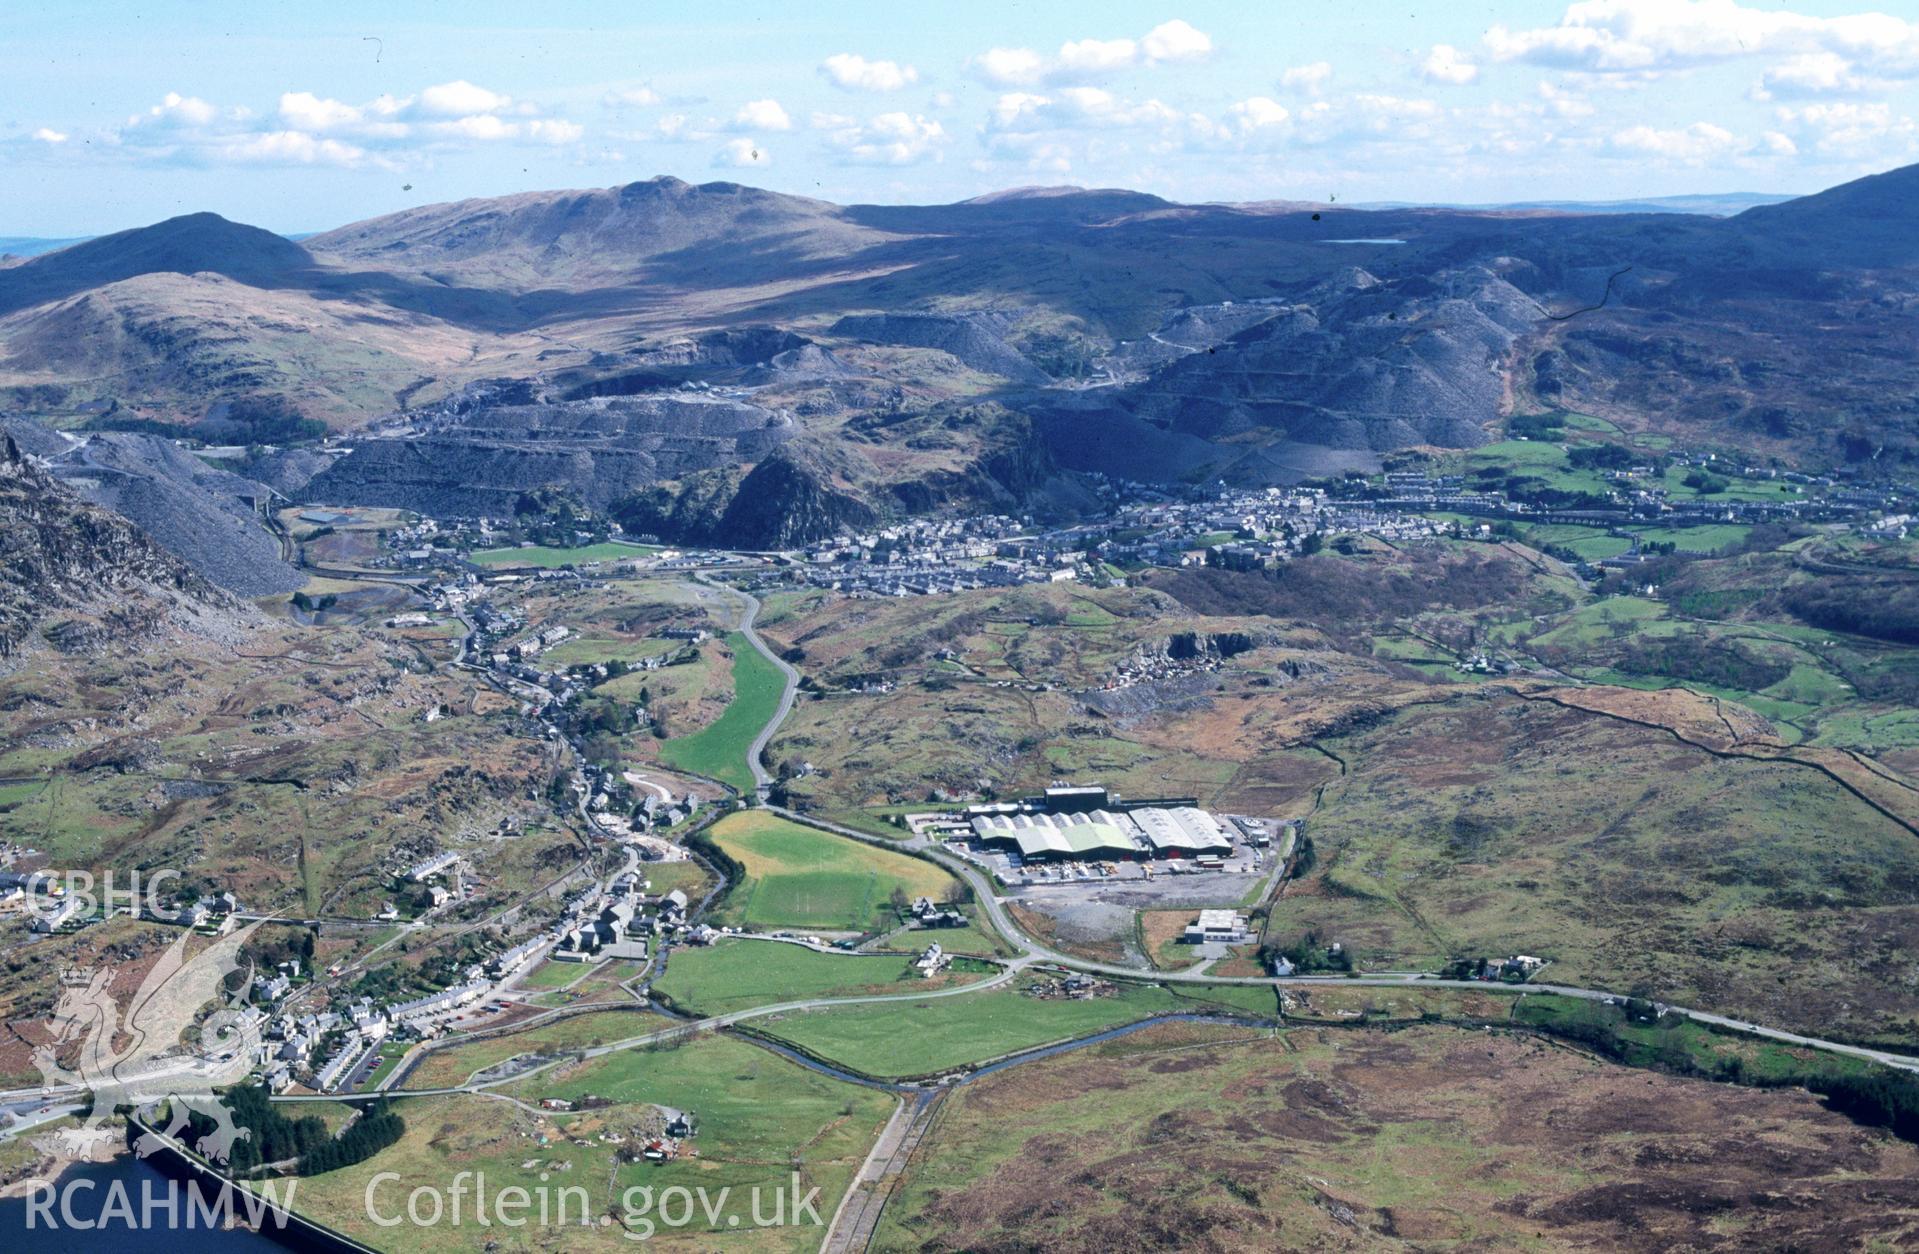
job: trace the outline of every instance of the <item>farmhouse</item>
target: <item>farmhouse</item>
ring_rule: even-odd
[[[945,968],[951,960],[938,943],[934,942],[927,947],[916,961],[915,966],[922,978],[930,978]]]

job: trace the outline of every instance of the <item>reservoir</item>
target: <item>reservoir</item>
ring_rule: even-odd
[[[164,1254],[236,1254],[285,1253],[285,1247],[248,1230],[209,1228],[196,1221],[188,1227],[185,1182],[176,1182],[130,1154],[123,1154],[106,1163],[75,1163],[56,1180],[63,1189],[78,1181],[91,1182],[91,1190],[82,1185],[68,1195],[76,1227],[66,1225],[58,1196],[51,1207],[52,1227],[37,1215],[35,1227],[28,1228],[28,1199],[20,1197],[0,1198],[0,1243],[16,1254],[89,1254],[138,1250]],[[158,1223],[142,1231],[111,1212],[120,1196],[131,1201],[134,1220],[138,1221],[143,1195],[176,1198],[174,1227],[168,1224],[164,1207],[158,1211]]]

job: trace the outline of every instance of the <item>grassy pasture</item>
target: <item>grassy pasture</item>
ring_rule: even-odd
[[[927,1076],[1049,1043],[1092,1034],[1158,1014],[1219,1011],[1271,1016],[1275,1000],[1270,988],[1226,986],[1187,996],[1162,987],[1128,984],[1112,996],[1080,1000],[1039,999],[1015,987],[915,1001],[842,1007],[790,1015],[761,1025],[764,1031],[854,1070],[877,1076]]]
[[[977,978],[977,974],[922,980],[906,954],[823,954],[798,945],[744,939],[724,941],[710,947],[678,950],[672,955],[666,974],[653,985],[683,1009],[704,1014],[720,1014],[753,1006],[818,997],[844,997],[928,991]]]
[[[777,708],[785,684],[781,671],[738,632],[725,636],[733,655],[733,697],[721,717],[696,733],[661,743],[660,759],[670,766],[723,781],[742,792],[752,791],[754,783],[747,756],[753,741]]]
[[[536,1208],[521,1214],[524,1228],[478,1227],[469,1193],[462,1222],[405,1228],[404,1249],[432,1254],[489,1247],[609,1251],[634,1249],[644,1228],[622,1226],[621,1215],[639,1204],[627,1190],[643,1188],[649,1200],[676,1186],[703,1188],[715,1207],[712,1219],[697,1205],[682,1226],[657,1225],[645,1247],[696,1250],[812,1251],[820,1242],[820,1229],[807,1222],[755,1227],[749,1197],[756,1187],[769,1198],[776,1185],[790,1194],[796,1172],[800,1194],[818,1188],[817,1209],[829,1216],[895,1104],[892,1096],[822,1076],[745,1041],[708,1034],[674,1046],[621,1052],[523,1081],[509,1089],[522,1105],[471,1095],[415,1099],[399,1105],[407,1130],[399,1142],[362,1164],[300,1181],[301,1208],[379,1248],[393,1248],[394,1229],[375,1226],[364,1199],[377,1173],[398,1173],[375,1195],[381,1212],[404,1214],[408,1192],[421,1184],[447,1190],[460,1172],[483,1173],[490,1192],[519,1187],[538,1197],[544,1188],[556,1213],[543,1231]],[[699,1127],[680,1159],[660,1164],[624,1160],[638,1129],[658,1122],[658,1105],[692,1112]],[[590,1094],[610,1104],[567,1114],[534,1109],[545,1097],[578,1100]],[[562,1188],[570,1200],[563,1232],[557,1221]]]

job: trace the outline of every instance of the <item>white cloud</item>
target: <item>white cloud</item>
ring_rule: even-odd
[[[519,133],[516,125],[491,114],[475,114],[427,124],[427,130],[431,133],[440,136],[487,142],[512,138]]]
[[[544,114],[539,107],[458,79],[402,98],[386,94],[359,106],[305,90],[281,93],[274,108],[263,117],[244,107],[220,107],[199,98],[169,92],[160,103],[104,134],[102,148],[142,161],[190,164],[255,163],[350,166],[368,163],[391,169],[405,152],[443,150],[470,145],[507,142],[568,145],[584,138],[583,126]]]
[[[1555,118],[1564,120],[1588,117],[1595,113],[1595,107],[1586,97],[1574,91],[1570,91],[1546,81],[1542,81],[1537,85],[1536,93],[1545,111]]]
[[[1282,89],[1316,96],[1322,92],[1333,73],[1331,64],[1324,60],[1288,68],[1280,75],[1279,84]]]
[[[1820,102],[1797,107],[1780,107],[1774,111],[1781,130],[1799,148],[1811,147],[1822,156],[1885,164],[1909,159],[1919,147],[1919,126],[1911,117],[1895,113],[1888,103]]]
[[[1214,48],[1210,36],[1177,18],[1157,26],[1140,38],[1083,39],[1064,42],[1054,56],[1048,57],[1031,48],[993,48],[971,59],[969,69],[991,85],[1006,87],[1084,82],[1131,69],[1197,61],[1209,55]]]
[[[878,92],[897,91],[917,81],[919,76],[915,67],[888,60],[870,60],[853,53],[839,53],[826,58],[819,71],[836,85],[847,90]]]
[[[1384,142],[1397,145],[1412,144],[1429,145],[1440,137],[1436,124],[1445,113],[1434,101],[1373,93],[1358,93],[1336,100],[1319,100],[1295,113],[1293,135],[1297,143],[1313,146],[1323,145]]]
[[[356,125],[364,120],[363,110],[332,99],[323,99],[310,92],[285,92],[280,98],[278,108],[280,118],[292,130],[308,132],[324,132]]]
[[[1140,45],[1132,39],[1099,40],[1086,39],[1064,43],[1059,51],[1057,63],[1062,75],[1078,78],[1103,76],[1129,67],[1140,57]]]
[[[651,86],[641,86],[633,88],[608,90],[602,97],[602,103],[605,107],[613,109],[628,107],[642,108],[655,106],[662,103],[662,98]]]
[[[1485,34],[1485,43],[1494,58],[1597,73],[1663,72],[1744,57],[1786,55],[1826,51],[1886,74],[1919,75],[1919,24],[1883,14],[1869,13],[1826,18],[1800,14],[1787,9],[1750,7],[1735,0],[1581,0],[1568,6],[1556,25],[1514,31],[1496,24]]]
[[[427,88],[420,93],[414,110],[423,116],[461,118],[482,114],[492,114],[504,111],[512,104],[511,98],[478,86],[463,79]]]
[[[1055,128],[1110,128],[1163,127],[1176,124],[1188,116],[1156,99],[1135,102],[1124,100],[1099,87],[1065,87],[1051,94],[1009,93],[998,97],[989,116],[989,129],[1008,131],[1030,131]]]
[[[215,151],[221,160],[238,164],[357,166],[367,159],[366,151],[354,145],[330,138],[320,138],[302,131],[282,130],[235,136],[220,143]]]
[[[1022,48],[993,48],[972,59],[971,66],[980,77],[995,85],[1008,86],[1036,84],[1046,75],[1047,60],[1034,50]]]
[[[1154,28],[1141,41],[1142,50],[1149,61],[1155,63],[1187,61],[1202,59],[1212,53],[1213,44],[1209,36],[1182,20],[1174,19]]]
[[[1253,97],[1234,104],[1227,111],[1228,120],[1235,130],[1242,134],[1278,127],[1290,120],[1292,114],[1285,107],[1267,97]]]
[[[576,123],[558,119],[536,119],[525,123],[525,132],[529,138],[548,144],[568,144],[580,140],[584,134],[584,128]]]
[[[129,126],[154,126],[172,128],[186,128],[206,126],[218,118],[219,112],[212,104],[195,97],[185,97],[175,92],[168,92],[159,104],[152,107],[144,114],[129,118]]]
[[[763,167],[771,164],[771,155],[753,139],[741,137],[729,141],[714,155],[713,165],[740,168]]]
[[[889,111],[861,124],[853,119],[829,116],[814,118],[815,126],[825,131],[827,143],[855,164],[908,165],[930,159],[937,160],[948,137],[940,123],[920,115]]]
[[[1761,100],[1858,95],[1878,89],[1881,85],[1856,73],[1849,61],[1833,52],[1814,52],[1794,56],[1766,69],[1753,92],[1755,98]]]
[[[36,141],[51,145],[59,145],[67,142],[70,137],[69,134],[46,127],[40,127],[32,132],[31,138]]]
[[[1458,49],[1449,44],[1434,45],[1420,67],[1421,77],[1429,82],[1453,85],[1464,85],[1474,83],[1479,77],[1479,67]]]
[[[738,128],[778,131],[786,131],[792,129],[792,122],[785,109],[774,99],[753,100],[742,105],[735,115],[733,123]]]
[[[1732,155],[1741,145],[1732,132],[1713,123],[1697,122],[1685,127],[1664,129],[1643,125],[1634,126],[1615,132],[1607,139],[1605,149],[1611,155],[1626,157],[1647,157],[1696,165],[1714,158]]]

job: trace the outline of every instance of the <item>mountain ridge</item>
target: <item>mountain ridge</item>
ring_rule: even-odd
[[[643,495],[653,518],[682,516],[659,492],[692,491],[710,532],[745,484],[786,494],[813,519],[955,504],[950,485],[1001,497],[972,467],[996,461],[1173,481],[1199,476],[1282,481],[1370,462],[1407,445],[1474,446],[1528,407],[1580,408],[1636,430],[1833,464],[1876,449],[1882,465],[1919,461],[1919,351],[1902,317],[1919,307],[1919,166],[1725,217],[1664,213],[1575,214],[1291,203],[1183,204],[1123,189],[1015,188],[948,205],[842,205],[730,183],[669,178],[417,207],[291,242],[208,215],[188,215],[0,270],[0,403],[65,426],[196,424],[223,404],[300,415],[374,437],[290,491],[361,493],[368,502],[446,509],[463,499],[506,504],[556,474],[609,509]],[[715,388],[772,416],[722,439],[621,419],[617,404]],[[799,536],[776,512],[740,507],[756,536]],[[802,441],[755,482],[752,470],[794,436]],[[60,294],[20,308],[21,294]]]

